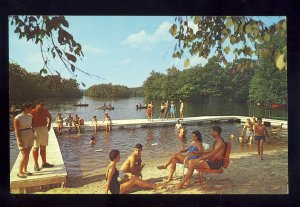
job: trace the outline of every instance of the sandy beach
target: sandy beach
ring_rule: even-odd
[[[222,188],[224,189],[210,190],[203,191],[199,183],[197,174],[195,173],[190,185],[181,190],[172,190],[172,187],[176,185],[182,179],[183,171],[181,167],[177,168],[173,181],[166,184],[164,182],[168,176],[169,172],[169,169],[159,170],[155,167],[159,164],[152,163],[148,163],[143,170],[143,179],[149,182],[162,184],[167,188],[155,191],[138,188],[139,187],[134,188],[128,193],[133,194],[288,194],[288,150],[287,147],[279,150],[270,149],[264,152],[264,160],[259,160],[255,152],[236,153],[231,154],[229,167],[221,174],[209,174],[206,181],[220,180],[224,179],[224,181],[216,183],[209,183],[209,187]],[[68,178],[64,188],[43,189],[35,194],[103,194],[104,192],[106,182],[104,172],[103,174],[84,178],[80,177],[72,178]],[[163,164],[166,160],[162,160]]]

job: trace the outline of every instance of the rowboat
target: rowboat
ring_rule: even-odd
[[[89,104],[84,103],[86,104],[80,103],[76,104],[71,105],[73,106],[86,107],[89,105]]]
[[[95,106],[96,109],[109,110],[114,110],[114,107],[110,106]]]
[[[146,106],[140,106],[136,105],[136,109],[146,109],[148,107]]]

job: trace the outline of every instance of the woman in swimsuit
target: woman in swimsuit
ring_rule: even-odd
[[[172,118],[176,119],[175,116],[175,105],[173,101],[171,101],[170,110],[170,114],[172,120]]]
[[[111,124],[112,122],[110,117],[107,112],[104,114],[104,118],[103,122],[106,128],[106,131],[110,132],[111,130]]]
[[[166,182],[168,182],[172,181],[173,175],[176,169],[176,163],[182,163],[182,165],[187,157],[191,160],[199,158],[199,156],[190,156],[188,155],[196,151],[201,151],[204,149],[202,143],[202,138],[201,133],[197,130],[192,132],[192,141],[188,147],[182,150],[181,150],[173,155],[166,164],[158,166],[157,168],[160,169],[166,169],[170,164],[171,166],[170,173],[168,178]],[[181,153],[185,153],[183,152],[188,152],[188,154],[184,155]]]
[[[148,183],[142,180],[135,176],[127,177],[129,176],[124,176],[124,178],[120,181],[118,181],[119,173],[119,172],[116,167],[116,163],[120,161],[120,154],[119,150],[111,150],[110,154],[109,152],[109,157],[111,161],[107,168],[106,173],[106,177],[107,183],[105,192],[107,195],[109,190],[112,194],[122,194],[126,192],[132,188],[132,187],[137,186],[144,188],[154,189],[154,190],[158,189],[158,185],[150,183]]]

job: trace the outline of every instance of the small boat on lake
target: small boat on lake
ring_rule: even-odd
[[[103,105],[101,106],[95,106],[96,109],[109,110],[114,110],[114,107],[109,105]]]
[[[78,103],[76,104],[71,105],[73,106],[86,107],[90,104],[82,103]]]
[[[146,109],[147,107],[148,106],[143,106],[139,105],[141,106],[137,105],[136,106],[137,111],[139,109]]]

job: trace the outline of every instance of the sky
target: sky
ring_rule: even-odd
[[[147,78],[151,71],[165,73],[168,68],[175,66],[180,70],[184,70],[184,62],[186,58],[190,59],[190,67],[198,64],[205,65],[208,60],[197,57],[190,57],[187,52],[183,59],[172,58],[172,54],[177,41],[172,36],[169,32],[170,28],[175,21],[173,16],[65,16],[70,25],[67,31],[73,35],[74,39],[82,45],[82,50],[85,56],[81,61],[78,57],[75,66],[87,72],[102,77],[89,76],[77,71],[75,72],[79,83],[83,82],[85,86],[80,85],[80,88],[85,89],[93,85],[110,83],[132,87],[140,87]],[[10,61],[18,64],[29,72],[39,72],[44,65],[40,51],[40,47],[32,42],[28,42],[24,39],[19,39],[16,33],[14,33],[14,27],[9,24],[9,55]],[[72,78],[71,74],[65,69],[63,63],[57,59],[51,59],[49,68],[54,71],[57,70],[63,78]],[[284,17],[255,17],[260,19],[267,25],[273,24]],[[233,60],[233,55],[226,56],[229,63]],[[224,44],[228,44],[225,40]]]

